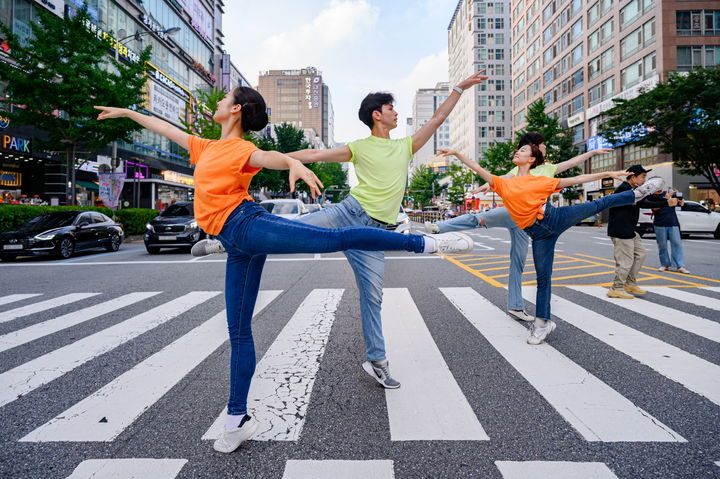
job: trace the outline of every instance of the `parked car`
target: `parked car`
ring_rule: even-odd
[[[386,230],[394,230],[401,224],[406,224],[410,222],[410,219],[405,209],[401,205],[395,224],[390,224],[386,226]],[[404,233],[410,233],[408,231]]]
[[[205,238],[206,234],[198,225],[194,217],[193,201],[184,201],[172,204],[167,207],[155,218],[146,224],[146,231],[144,235],[144,241],[146,249],[149,254],[158,254],[162,248],[190,248],[198,241]]]
[[[577,225],[585,225],[594,226],[597,222],[599,220],[600,214],[594,214],[580,221]]]
[[[270,200],[261,201],[260,206],[264,207],[269,213],[285,218],[293,220],[298,218],[303,215],[308,214],[307,206],[298,199],[274,199]]]
[[[308,203],[310,204],[305,204],[306,210],[307,208],[308,213],[313,213],[321,210],[324,209],[322,205],[318,203]]]
[[[710,211],[699,203],[686,200],[680,211],[676,211],[680,227],[682,237],[686,238],[692,234],[713,234],[716,239],[720,239],[720,213]],[[635,229],[641,237],[645,234],[654,233],[652,218],[653,213],[651,209],[641,209],[639,221]]]
[[[5,261],[13,261],[17,256],[30,255],[51,255],[69,259],[76,251],[91,249],[104,248],[108,251],[117,251],[125,237],[121,226],[102,213],[91,211],[55,211],[35,217],[15,230],[0,233],[0,257]]]

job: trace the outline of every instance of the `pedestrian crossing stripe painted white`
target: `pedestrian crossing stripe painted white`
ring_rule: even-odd
[[[720,300],[706,296],[700,295],[677,289],[664,287],[647,287],[646,290],[664,296],[699,306],[720,311]]]
[[[720,405],[720,366],[714,364],[667,343],[606,317],[563,298],[553,295],[551,300],[553,314],[579,329],[636,360],[675,382],[715,403]],[[523,288],[523,295],[526,300],[534,302],[536,288]]]
[[[66,373],[166,322],[196,306],[218,295],[220,291],[194,291],[131,318],[32,360],[0,374],[0,407],[14,401],[20,397],[60,377]]]
[[[184,459],[156,459],[134,458],[119,458],[117,459],[96,459],[86,460],[79,464],[73,473],[66,479],[174,479],[179,473],[182,468],[188,461]]]
[[[529,331],[471,288],[439,288],[451,302],[511,365],[534,387],[556,411],[588,441],[619,442],[687,442],[682,437],[555,349],[547,343],[536,346],[525,344]]]
[[[576,479],[580,478],[585,479],[618,479],[616,475],[608,468],[606,464],[598,462],[576,462],[554,461],[524,461],[520,462],[512,461],[495,461],[496,466],[501,472],[503,479]]]
[[[1,297],[0,298],[0,306],[11,303],[34,297],[41,296],[40,292],[35,294],[13,294]]]
[[[495,250],[495,248],[488,246],[480,242],[475,241],[474,243],[475,247],[476,248],[484,250]]]
[[[3,312],[0,312],[0,323],[7,322],[22,317],[54,308],[99,295],[101,293],[73,293],[35,303]]]
[[[637,298],[631,300],[611,298],[607,296],[608,289],[602,287],[588,286],[572,286],[571,289],[575,290],[629,310],[633,312],[697,335],[715,342],[720,342],[720,323],[706,319],[678,310]]]
[[[114,311],[156,295],[161,293],[157,292],[137,292],[124,295],[106,302],[76,311],[0,336],[0,352],[8,350],[18,346],[65,329]]]
[[[720,293],[720,287],[704,287],[705,290],[717,293]]]
[[[387,348],[391,353],[390,365],[393,375],[403,380],[400,389],[385,389],[391,437],[391,441],[442,440],[490,440],[451,372],[407,289],[401,288],[383,289],[382,320]]]
[[[394,466],[392,460],[287,460],[282,479],[394,479]]]
[[[22,438],[20,442],[36,442],[73,441],[77,442],[112,441],[196,367],[227,340],[227,320],[224,310],[135,366],[97,391]],[[261,291],[256,304],[254,315],[263,309],[283,291]]]
[[[343,294],[344,289],[316,289],[309,294],[269,348],[257,366],[251,382],[248,398],[248,411],[259,423],[258,430],[252,439],[256,441],[297,441],[301,434],[315,381],[335,317],[336,311]],[[208,440],[218,438],[224,427],[226,409],[224,409],[201,439]]]

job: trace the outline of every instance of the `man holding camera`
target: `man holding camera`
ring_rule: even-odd
[[[660,208],[677,205],[679,199],[675,198],[668,199],[663,198],[652,200],[648,197],[632,205],[616,207],[609,210],[609,219],[607,233],[614,245],[614,257],[616,264],[613,286],[609,289],[607,296],[613,298],[634,299],[634,294],[641,295],[647,293],[637,285],[637,275],[643,264],[647,253],[643,245],[640,237],[634,229],[638,221],[640,208]],[[637,187],[645,183],[647,173],[652,170],[646,170],[640,165],[634,165],[626,169],[632,174],[621,184],[615,189],[614,193],[620,193]]]
[[[653,225],[659,252],[659,257],[661,265],[658,269],[660,271],[666,271],[672,267],[676,269],[679,273],[690,274],[689,270],[685,268],[683,248],[681,238],[680,227],[676,212],[677,208],[684,206],[683,193],[673,189],[664,194],[661,191],[656,194],[647,196],[647,200],[658,201],[665,199],[669,200],[676,199],[677,203],[677,207],[673,206],[669,206],[657,208],[653,208]],[[670,241],[671,251],[671,255],[668,255],[668,241]]]

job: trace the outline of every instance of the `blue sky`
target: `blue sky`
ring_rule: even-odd
[[[417,88],[430,87],[448,78],[447,53],[447,27],[458,0],[244,0],[230,0],[223,21],[227,52],[231,54],[232,61],[252,84],[256,85],[259,71],[274,69],[293,69],[309,66],[319,67],[331,91],[335,113],[335,140],[345,142],[367,136],[370,130],[357,119],[357,109],[362,98],[370,91],[387,90],[395,94],[400,115],[398,127],[392,137],[405,136],[405,118],[412,115],[412,98]]]

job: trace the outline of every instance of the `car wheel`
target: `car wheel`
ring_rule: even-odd
[[[146,249],[149,254],[157,254],[160,252],[160,248],[156,247],[152,247],[146,246]]]
[[[720,225],[719,223],[714,233],[714,238],[716,239],[720,239]]]
[[[111,235],[109,245],[106,247],[107,251],[114,252],[114,251],[118,251],[120,246],[121,242],[120,236],[116,233],[115,233]]]
[[[57,253],[61,258],[66,259],[72,256],[74,252],[75,244],[72,238],[66,237],[61,239],[57,247]]]

